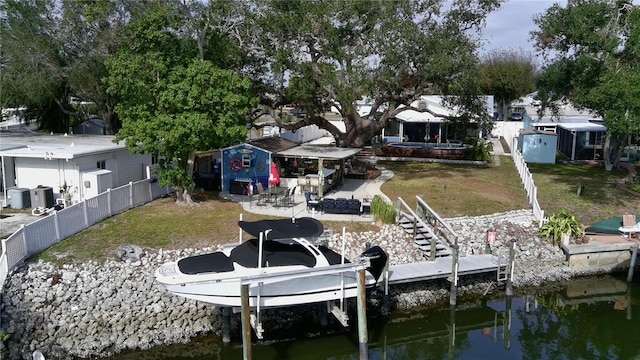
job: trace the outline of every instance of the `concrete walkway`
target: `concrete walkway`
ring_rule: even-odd
[[[222,198],[242,204],[244,211],[257,214],[284,217],[313,217],[322,221],[345,221],[370,222],[374,219],[369,215],[327,214],[307,209],[306,202],[304,195],[297,191],[294,197],[294,201],[295,205],[286,207],[269,204],[257,206],[256,201],[250,202],[248,196],[231,194],[227,191],[223,191],[218,194]],[[390,202],[388,197],[380,191],[380,186],[394,175],[392,171],[382,168],[382,174],[377,178],[372,180],[346,179],[342,186],[325,194],[324,198],[345,198],[349,199],[354,198],[362,201],[365,197],[371,199],[376,195],[381,196]]]

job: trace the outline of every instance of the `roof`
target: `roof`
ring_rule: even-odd
[[[115,136],[105,135],[78,135],[56,134],[49,134],[17,132],[0,132],[0,156],[31,158],[58,159],[72,159],[77,157],[124,149],[126,148],[123,142],[119,143],[114,143]]]
[[[606,127],[602,125],[588,122],[584,122],[582,123],[558,123],[557,125],[558,127],[573,131],[599,131],[606,132]]]
[[[247,144],[267,151],[272,153],[289,149],[297,146],[297,143],[280,137],[274,136],[251,140]]]
[[[356,148],[343,148],[332,146],[299,145],[300,146],[276,153],[276,155],[295,158],[320,159],[329,159],[334,160],[350,158],[359,152],[362,149]]]
[[[394,116],[398,119],[405,122],[423,123],[430,122],[441,122],[445,121],[447,117],[456,116],[456,111],[453,109],[447,108],[441,105],[442,98],[438,96],[423,96],[419,99],[411,103],[411,107],[419,108],[421,104],[426,104],[427,108],[431,111],[439,115],[438,117],[429,112],[421,112],[413,110],[405,110]],[[404,108],[404,105],[399,106]]]

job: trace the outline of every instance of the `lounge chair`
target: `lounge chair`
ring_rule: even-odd
[[[623,219],[622,226],[618,229],[622,235],[626,237],[633,238],[637,237],[640,233],[640,222],[636,222],[636,216],[632,214],[624,214]]]
[[[307,207],[307,211],[314,209],[317,211],[320,210],[321,202],[312,198],[310,190],[305,192],[305,196]]]

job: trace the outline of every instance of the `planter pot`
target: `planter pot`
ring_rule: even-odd
[[[589,238],[586,238],[586,237],[582,239],[582,243],[585,244],[589,243]]]
[[[583,243],[583,239],[576,239],[575,242],[575,244],[579,244],[578,245]]]

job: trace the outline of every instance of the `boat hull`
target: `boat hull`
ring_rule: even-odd
[[[283,280],[268,280],[252,282],[248,284],[249,307],[278,307],[342,299],[356,297],[358,293],[357,286],[357,280],[353,273],[336,274],[318,275],[307,277],[294,278]],[[171,284],[165,285],[168,291],[176,295],[219,306],[227,307],[241,307],[241,278],[224,280],[193,283]],[[375,279],[369,274],[365,281],[367,287],[375,284]]]

